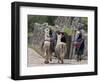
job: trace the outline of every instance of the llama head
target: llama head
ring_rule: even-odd
[[[62,33],[58,32],[57,35],[57,40],[60,41],[61,41],[62,35]]]

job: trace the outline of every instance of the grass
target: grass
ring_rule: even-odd
[[[73,35],[74,33],[74,31],[70,28],[65,27],[64,30],[64,32],[68,34],[69,35]]]
[[[28,36],[33,36],[33,34],[34,33],[30,32],[29,31]]]

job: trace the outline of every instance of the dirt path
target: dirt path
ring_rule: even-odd
[[[28,48],[28,56],[27,54],[28,58],[28,66],[40,65],[43,64],[44,60],[44,58],[37,53],[37,52],[30,48]]]
[[[48,64],[44,64],[44,58],[37,53],[37,52],[30,48],[28,48],[28,53],[27,57],[28,59],[27,64],[28,62],[28,67],[36,66],[47,65],[53,65],[58,64],[57,59],[53,57],[52,58],[52,62],[51,62]],[[67,59],[64,59],[64,64],[72,65],[79,64],[87,64],[87,60],[82,60],[81,62],[77,62],[75,59],[71,60]],[[60,65],[62,65],[61,63]]]

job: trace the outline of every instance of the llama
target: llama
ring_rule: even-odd
[[[50,33],[49,35],[50,30],[51,29],[47,28],[43,31],[45,31],[45,38],[43,46],[44,53],[45,59],[44,63],[46,64],[50,63],[48,62],[51,61],[51,56],[52,52],[51,54],[50,43],[51,45],[50,37]]]
[[[66,51],[66,43],[62,42],[61,41],[62,35],[63,37],[62,33],[58,33],[57,36],[57,43],[55,49],[55,53],[57,57],[58,61],[59,64],[61,61],[62,65],[64,63],[64,59]]]

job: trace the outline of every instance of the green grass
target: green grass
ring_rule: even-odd
[[[69,35],[73,35],[74,33],[74,31],[70,28],[65,27],[64,30],[64,32],[68,34]]]
[[[29,31],[28,36],[33,36],[33,34],[34,33],[30,32]]]

